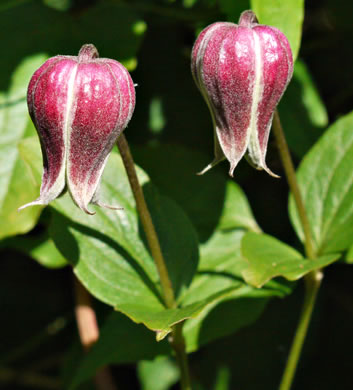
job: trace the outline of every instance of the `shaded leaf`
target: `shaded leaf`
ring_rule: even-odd
[[[304,0],[288,0],[284,1],[280,0],[250,0],[251,8],[255,13],[260,23],[276,27],[284,33],[288,39],[293,53],[293,59],[295,60],[298,54],[300,46],[302,31],[302,25],[304,17]]]
[[[48,268],[54,268],[52,269],[60,268],[68,264],[66,260],[62,255],[57,249],[54,243],[46,231],[39,236],[22,236],[12,237],[2,241],[0,246],[12,248],[21,252],[31,257],[35,260],[40,264]]]
[[[289,280],[296,280],[300,278],[311,271],[322,268],[330,264],[339,258],[340,254],[332,254],[320,257],[313,260],[305,259],[301,254],[291,247],[269,235],[253,233],[249,232],[242,238],[241,249],[244,265],[241,272],[245,280],[250,284],[256,287],[261,287],[270,280],[275,277],[281,276]]]
[[[192,222],[197,232],[200,241],[206,241],[212,234],[217,225],[221,215],[225,196],[226,176],[222,174],[220,170],[215,169],[210,171],[208,175],[198,176],[196,174],[203,166],[208,157],[203,154],[179,145],[171,145],[159,144],[134,148],[134,154],[136,161],[149,175],[152,181],[158,188],[161,193],[175,200],[184,210]]]
[[[120,157],[114,154],[106,167],[101,187],[102,196],[108,204],[117,204],[125,208],[121,212],[98,208],[94,217],[87,216],[76,207],[67,195],[54,203],[56,211],[50,230],[52,236],[59,249],[74,266],[75,273],[90,291],[101,300],[115,307],[137,322],[142,322],[148,327],[159,332],[160,338],[168,333],[172,324],[197,313],[206,302],[190,307],[166,311],[162,302],[161,293],[155,266],[147,249],[139,224],[134,202]],[[144,187],[146,198],[157,229],[160,234],[161,246],[177,293],[189,284],[196,269],[198,258],[198,253],[196,237],[192,227],[187,218],[174,202],[159,195],[148,183],[148,178],[143,172],[139,171],[140,180]]]
[[[260,232],[261,230],[256,221],[254,217],[251,209],[245,194],[240,187],[240,186],[233,181],[227,181],[226,194],[223,211],[222,215],[220,219],[218,228],[224,230],[228,229],[241,228],[256,232]]]
[[[296,157],[302,158],[323,133],[323,129],[328,125],[328,115],[325,106],[321,99],[314,82],[308,69],[304,62],[298,59],[295,64],[293,77],[279,105],[279,109],[281,120],[289,147]]]
[[[11,84],[9,91],[0,93],[0,238],[27,232],[35,225],[40,213],[40,208],[32,208],[26,209],[21,212],[17,211],[18,207],[34,199],[39,191],[39,184],[29,169],[19,153],[18,148],[18,144],[24,136],[34,135],[35,131],[28,114],[26,101],[27,85],[34,71],[42,64],[46,57],[42,54],[27,58],[22,62],[12,75]]]
[[[131,70],[135,68],[137,63],[136,54],[143,36],[143,30],[134,28],[142,20],[130,9],[107,2],[100,2],[95,5],[88,3],[86,7],[81,7],[80,12],[59,12],[46,6],[40,1],[31,0],[0,13],[0,21],[3,31],[8,31],[6,38],[6,45],[10,49],[6,50],[7,60],[0,63],[0,88],[8,82],[3,76],[8,75],[13,67],[17,65],[24,56],[32,55],[39,52],[44,52],[51,56],[60,54],[67,55],[76,55],[83,44],[92,42],[96,46],[101,56],[115,59],[121,62]],[[30,23],[27,15],[31,15]]]
[[[241,13],[245,10],[246,10],[250,8],[249,0],[241,0],[237,1],[229,0],[220,0],[220,3],[219,1],[221,11],[225,13],[227,16],[227,20],[233,23],[238,23],[239,18]]]
[[[134,201],[120,156],[113,152],[104,171],[100,190],[105,203],[124,207],[124,210],[116,211],[96,207],[96,215],[88,216],[75,206],[67,193],[52,204],[55,208],[49,230],[55,244],[64,257],[74,266],[74,271],[81,281],[91,293],[104,302],[113,306],[137,322],[142,322],[151,329],[157,331],[159,339],[168,334],[171,325],[191,316],[195,316],[209,302],[205,300],[188,307],[167,311],[163,305],[156,267],[148,251],[143,232],[139,223]],[[161,196],[148,182],[148,176],[138,169],[140,181],[143,186],[146,198],[156,229],[160,236],[161,245],[176,295],[180,293],[190,284],[198,263],[198,251],[196,235],[188,219],[182,211],[172,200]],[[32,160],[32,168],[35,173],[39,170],[39,160]],[[31,141],[22,145],[23,150],[31,146]]]
[[[59,11],[64,11],[68,10],[71,6],[72,4],[72,0],[43,0],[43,3],[49,7]]]
[[[152,361],[143,361],[138,364],[137,371],[140,382],[143,390],[148,390],[152,389],[157,390],[167,390],[174,384],[179,380],[179,370],[176,365],[175,361],[168,357],[162,356],[164,357],[158,357]]]
[[[305,207],[307,212],[313,239],[314,249],[319,255],[347,250],[353,243],[353,136],[352,128],[353,124],[353,111],[333,124],[310,151],[299,166],[297,176]],[[300,239],[304,241],[304,235],[293,199],[291,196],[288,204],[291,221]]]

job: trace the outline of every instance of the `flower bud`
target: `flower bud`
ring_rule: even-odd
[[[109,154],[117,139],[130,120],[135,106],[135,94],[134,85],[128,72],[123,65],[113,59],[99,58],[96,48],[90,44],[82,46],[77,57],[60,55],[49,59],[35,72],[29,84],[27,98],[29,112],[39,135],[43,156],[44,169],[39,199],[25,205],[19,209],[35,205],[46,205],[60,195],[67,187],[75,204],[88,214],[95,214],[87,209],[89,203],[110,207],[99,202],[97,192],[100,179]]]
[[[275,109],[291,78],[293,70],[293,62],[291,50],[287,39],[282,32],[273,27],[258,24],[255,14],[251,11],[244,11],[240,17],[238,25],[226,22],[217,22],[204,29],[197,38],[192,51],[192,73],[196,84],[208,105],[213,119],[215,134],[215,160],[201,172],[201,175],[226,157],[230,164],[229,174],[233,177],[233,172],[236,166],[245,153],[252,163],[257,169],[264,169],[271,175],[276,176],[266,167],[265,159],[269,134]]]

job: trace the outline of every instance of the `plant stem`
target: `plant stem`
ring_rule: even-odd
[[[308,329],[319,288],[324,274],[319,270],[315,270],[304,276],[305,286],[305,295],[302,310],[289,354],[285,369],[280,383],[279,390],[289,390],[292,384],[304,342]],[[281,124],[279,115],[276,109],[273,120],[273,130],[288,183],[289,187],[292,192],[304,233],[304,244],[306,256],[310,259],[314,259],[316,255],[314,248],[309,221],[307,215],[298,184],[293,163]]]
[[[298,324],[289,354],[285,369],[280,383],[279,390],[289,390],[291,387],[299,360],[303,345],[308,329],[316,299],[323,275],[321,271],[313,271],[304,278],[306,286],[305,296],[301,314],[299,319]]]
[[[76,304],[75,309],[75,313],[79,336],[82,345],[85,352],[88,352],[91,347],[96,343],[99,337],[99,330],[96,315],[92,303],[91,295],[75,276],[74,279],[74,288]],[[106,366],[99,369],[95,374],[94,381],[98,390],[117,390],[110,370],[108,366]]]
[[[170,309],[176,308],[177,306],[172,285],[161,249],[158,237],[149,211],[145,200],[144,195],[137,176],[133,159],[125,135],[121,134],[117,142],[118,147],[123,161],[133,195],[135,199],[137,210],[141,220],[153,258],[154,258],[159,276],[166,307]],[[182,332],[182,322],[173,326],[171,339],[170,342],[175,352],[177,361],[180,369],[181,379],[181,390],[191,390],[188,362],[185,346],[185,341]]]
[[[169,308],[174,308],[176,305],[173,288],[171,282],[162,252],[160,246],[159,240],[149,211],[136,172],[133,159],[126,139],[123,133],[121,134],[117,142],[118,146],[125,168],[133,195],[135,199],[137,210],[140,217],[141,221],[154,261],[155,261],[161,284],[166,307]]]
[[[275,136],[280,156],[286,176],[290,190],[292,192],[304,233],[304,243],[306,255],[309,259],[314,259],[315,255],[309,222],[297,181],[294,167],[289,150],[281,124],[279,115],[276,109],[273,120],[273,132]]]
[[[76,303],[75,308],[75,314],[78,331],[80,339],[83,349],[87,352],[97,341],[99,337],[99,331],[96,317],[95,312],[92,306],[92,302],[91,297],[89,293],[76,277],[74,275],[74,283],[75,299]]]
[[[191,383],[188,364],[188,359],[185,347],[185,341],[182,332],[183,323],[178,323],[173,327],[172,338],[172,345],[176,355],[176,359],[180,370],[181,382],[181,390],[191,390]]]

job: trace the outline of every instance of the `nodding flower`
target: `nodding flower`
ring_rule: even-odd
[[[39,199],[20,207],[22,208],[35,205],[46,205],[57,197],[67,188],[75,204],[88,214],[95,214],[87,209],[89,203],[110,207],[101,203],[98,197],[99,182],[109,154],[117,139],[130,121],[135,105],[135,91],[133,82],[126,68],[117,61],[99,57],[97,49],[91,44],[83,45],[77,56],[58,55],[47,60],[33,75],[29,84],[27,98],[29,112],[39,135],[43,156],[44,169]]]
[[[203,30],[198,37],[193,47],[191,68],[194,80],[209,107],[213,121],[215,136],[215,159],[199,174],[203,174],[219,162],[226,158],[230,164],[229,174],[233,176],[234,169],[244,154],[257,169],[263,169],[271,175],[275,176],[266,165],[265,159],[269,134],[275,110],[292,76],[293,70],[293,61],[291,49],[288,41],[284,34],[274,27],[259,24],[255,15],[252,11],[244,11],[240,17],[239,24],[224,22],[219,22],[212,24]]]

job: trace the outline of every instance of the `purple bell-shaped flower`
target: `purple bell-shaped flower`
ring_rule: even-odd
[[[44,169],[39,199],[20,207],[22,208],[35,205],[46,205],[60,195],[66,187],[76,205],[88,214],[95,214],[87,209],[89,203],[110,207],[100,203],[97,194],[100,179],[109,154],[117,139],[130,120],[135,106],[135,91],[133,82],[126,68],[117,61],[99,57],[96,49],[91,43],[82,47],[77,57],[60,55],[49,59],[35,72],[29,84],[27,99],[29,112],[39,135],[43,156]]]
[[[215,132],[215,160],[200,173],[205,172],[225,158],[230,162],[230,175],[233,176],[233,172],[239,161],[245,154],[257,169],[264,169],[271,175],[275,176],[266,165],[265,159],[269,134],[275,109],[285,90],[291,78],[293,70],[293,64],[292,53],[287,39],[283,33],[276,28],[259,24],[253,11],[244,11],[240,17],[238,25],[226,22],[218,22],[210,25],[201,32],[194,45],[192,52],[192,73],[197,86],[209,106],[213,120]]]

